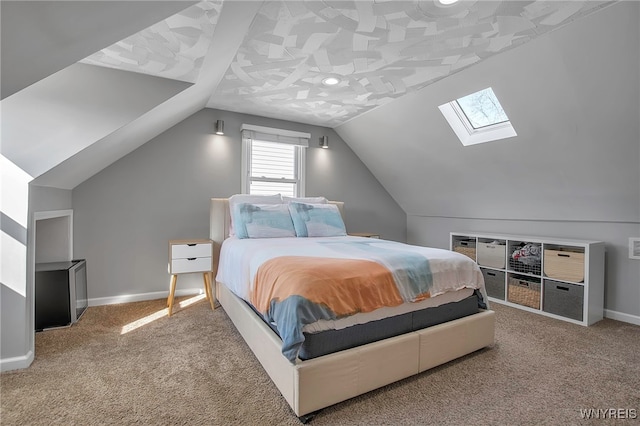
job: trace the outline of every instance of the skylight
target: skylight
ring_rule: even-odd
[[[503,109],[491,88],[487,88],[478,92],[465,96],[456,100],[457,103],[474,129],[477,129],[488,126],[509,121],[509,120]]]
[[[439,108],[464,146],[512,137],[517,135],[506,114],[492,89],[489,87],[440,106]]]

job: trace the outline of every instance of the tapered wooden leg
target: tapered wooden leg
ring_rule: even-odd
[[[210,273],[206,272],[207,273],[203,273],[204,284],[206,297],[208,299],[213,311],[215,308],[214,301],[214,297],[212,291],[211,284],[211,280]]]
[[[170,317],[172,314],[172,307],[173,309],[175,291],[177,280],[177,275],[173,274],[171,278],[170,291],[168,299],[168,316]]]
[[[209,300],[210,298],[210,293],[208,285],[207,272],[203,273],[203,278],[204,286],[203,284],[206,299]]]

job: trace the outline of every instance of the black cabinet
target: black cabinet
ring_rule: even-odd
[[[88,306],[86,271],[86,260],[74,260],[66,262],[37,263],[35,270],[35,330],[38,331],[50,328],[69,326],[73,323],[77,322]]]

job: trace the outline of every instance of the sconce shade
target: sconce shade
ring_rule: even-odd
[[[328,144],[328,137],[326,136],[322,136],[319,141],[319,146],[322,148],[326,149],[329,147]]]
[[[214,132],[219,135],[224,135],[224,121],[222,120],[217,120],[215,124],[216,131]]]

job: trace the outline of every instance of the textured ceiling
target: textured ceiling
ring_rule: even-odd
[[[206,105],[210,107],[325,126],[334,127],[373,108],[420,89],[437,80],[504,50],[519,45],[599,8],[611,1],[565,1],[549,0],[527,1],[462,1],[450,6],[443,6],[436,0],[410,1],[386,0],[357,1],[265,1],[254,18],[251,26],[227,71]],[[223,3],[205,1],[87,58],[83,62],[191,82],[197,79]],[[334,87],[324,87],[320,81],[327,76],[338,76],[342,81]]]
[[[191,83],[195,83],[212,39],[222,5],[222,1],[205,1],[192,6],[150,27],[112,45],[82,60],[83,63],[142,73]]]

